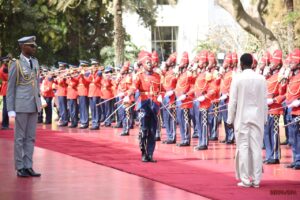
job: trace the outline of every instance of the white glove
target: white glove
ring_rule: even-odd
[[[9,117],[14,118],[16,117],[16,112],[14,111],[9,111],[8,114]]]
[[[126,95],[124,94],[126,93],[122,92],[118,94],[117,93],[117,97],[122,97]]]
[[[182,101],[186,99],[186,95],[184,94],[182,95],[177,99],[178,101]]]
[[[41,100],[42,108],[43,108],[47,107],[47,103],[45,99],[42,97],[41,96]]]
[[[173,71],[176,75],[179,71],[179,67],[177,65],[173,70]]]
[[[157,97],[157,101],[161,103],[162,103],[162,96],[160,95]]]
[[[267,105],[270,105],[274,103],[274,100],[272,98],[268,98],[267,101]]]
[[[165,94],[165,97],[168,97],[174,94],[174,91],[173,90],[169,90],[171,91],[167,91]]]
[[[300,104],[300,100],[294,100],[288,107],[292,108],[295,107],[299,107]]]
[[[154,70],[153,71],[159,74],[161,73],[161,69],[159,68],[154,68]]]
[[[198,63],[194,63],[191,69],[192,71],[196,71],[198,67]]]
[[[164,62],[162,62],[160,67],[161,71],[164,71],[166,68],[166,62],[162,61]]]
[[[123,103],[129,103],[130,101],[129,96],[125,96],[123,100]]]
[[[222,101],[222,100],[226,100],[228,97],[228,95],[226,94],[222,94],[222,96],[218,99]]]
[[[266,66],[263,71],[263,76],[267,76],[270,72],[270,67],[268,66]]]
[[[203,102],[205,100],[205,96],[203,95],[199,97],[196,99],[200,102]]]

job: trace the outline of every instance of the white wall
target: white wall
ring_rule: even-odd
[[[191,59],[194,55],[193,51],[197,44],[197,40],[204,40],[207,36],[210,27],[217,25],[233,26],[239,30],[241,29],[233,19],[230,14],[215,4],[214,0],[179,0],[176,6],[159,6],[158,11],[157,23],[156,26],[179,26],[178,32],[177,51],[179,56],[186,50],[189,54]],[[131,35],[132,42],[139,46],[144,48],[149,51],[151,50],[151,30],[143,27],[139,21],[137,14],[127,13],[124,14],[123,23],[128,34]]]

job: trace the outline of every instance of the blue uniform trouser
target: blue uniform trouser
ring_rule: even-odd
[[[232,142],[234,139],[234,132],[233,128],[228,128],[227,123],[228,113],[227,108],[229,107],[226,104],[226,103],[224,100],[220,102],[220,107],[221,105],[220,109],[222,110],[226,110],[227,111],[224,111],[220,112],[221,116],[222,119],[224,123],[225,135],[225,141],[228,142]]]
[[[91,113],[92,122],[92,126],[93,128],[97,127],[98,129],[100,121],[99,114],[99,109],[97,105],[99,103],[100,99],[99,97],[89,97],[89,102]]]
[[[78,110],[77,99],[68,99],[68,104],[69,110],[71,121],[71,125],[75,126],[73,125],[77,126],[78,122]]]
[[[157,118],[159,110],[159,106],[151,100],[149,98],[148,100],[142,101],[141,104],[140,108],[138,110],[138,116],[140,124],[139,137],[139,143],[142,154],[146,154],[148,156],[153,156],[153,154],[155,147],[155,138],[158,118]]]
[[[163,116],[166,130],[167,140],[170,141],[176,141],[176,118],[175,105],[174,103],[170,105],[168,99],[164,98],[163,103],[167,107],[163,109]]]
[[[112,112],[113,108],[113,101],[111,100],[107,101],[104,104],[104,111],[105,121],[106,119],[105,124],[106,126],[110,126],[112,121],[112,116],[109,115],[111,115],[113,111]],[[105,99],[104,100],[105,102]]]
[[[298,166],[300,166],[300,116],[297,116],[293,115],[292,117],[294,122],[297,122],[289,126],[290,136],[290,140],[292,148],[293,156],[293,163]]]
[[[285,108],[284,111],[283,119],[284,121],[284,125],[288,124],[288,123],[292,122],[292,118],[291,111],[292,108]],[[290,135],[289,132],[290,126],[286,126],[285,128],[285,132],[286,140],[290,145],[289,139],[290,141],[289,136]],[[283,106],[285,106],[284,104]]]
[[[208,110],[206,109],[200,108],[198,114],[200,120],[198,121],[197,122],[197,127],[199,131],[198,144],[198,146],[208,146],[209,141],[208,137],[209,133],[208,120]]]
[[[123,128],[123,133],[129,133],[129,132],[132,122],[133,109],[132,107],[128,109],[129,106],[124,106],[124,105],[118,110],[121,110],[120,116],[120,120]]]
[[[67,100],[66,96],[58,96],[59,111],[61,124],[66,124],[68,123],[68,119],[67,104]]]
[[[47,104],[48,105],[44,108],[46,116],[45,123],[51,123],[52,121],[52,99],[54,98],[50,97],[44,97],[45,100]]]
[[[218,138],[219,133],[217,132],[219,131],[218,128],[218,105],[217,103],[213,103],[209,109],[208,121],[209,126],[210,138]]]
[[[6,96],[3,96],[3,101],[2,116],[2,127],[7,128],[9,127],[9,120],[8,113],[7,109]]]
[[[264,133],[264,140],[266,152],[266,160],[273,159],[280,159],[280,151],[279,132],[279,121],[280,115],[268,115],[268,120],[266,126],[265,124]]]
[[[181,139],[181,143],[186,143],[190,144],[190,135],[191,131],[190,112],[188,108],[179,108],[178,110],[178,114],[177,116],[179,124],[180,130]]]
[[[193,104],[193,108],[191,109],[190,110],[191,119],[193,123],[193,131],[194,129],[193,135],[199,135],[197,125],[196,126],[197,122],[198,120],[199,122],[199,103],[198,101],[194,101]]]
[[[161,130],[162,126],[161,128],[162,123],[161,114],[159,111],[157,117],[158,120],[157,121],[156,136],[157,137],[161,137]]]
[[[83,126],[87,126],[89,122],[89,108],[88,97],[86,96],[79,96],[79,108],[80,120],[80,124]]]
[[[105,108],[104,104],[102,104],[98,106],[99,112],[99,117],[101,122],[103,122],[105,119]],[[100,98],[100,102],[99,103],[103,102],[105,100]]]
[[[124,116],[123,116],[125,113],[125,109],[124,111],[125,107],[123,105],[117,112],[116,126],[121,126],[122,122]],[[115,99],[117,100],[116,101],[120,103],[117,104],[116,107],[119,107],[120,106],[122,102],[119,102],[120,100],[122,99],[119,97]]]

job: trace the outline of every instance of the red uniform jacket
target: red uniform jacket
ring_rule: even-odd
[[[111,78],[109,78],[105,76],[101,79],[101,96],[102,94],[101,98],[104,99],[109,99],[114,97],[113,91],[112,86],[113,88],[113,84]]]
[[[157,101],[157,97],[161,94],[162,87],[161,86],[161,79],[159,74],[155,72],[148,74],[147,72],[137,73],[135,80],[133,82],[132,86],[129,91],[130,94],[134,94],[134,93],[137,89],[139,92],[139,96],[137,106],[137,108],[138,110],[141,104],[140,103],[145,100],[150,99],[158,105],[161,104]]]
[[[88,96],[89,85],[90,81],[85,75],[80,74],[79,76],[74,78],[75,79],[78,81],[77,89],[78,93],[78,96]]]
[[[168,91],[175,90],[177,82],[177,79],[175,75],[172,70],[170,70],[166,72],[163,78],[163,87],[166,92]],[[171,104],[175,102],[175,93],[169,97],[170,101],[169,100],[169,104]]]
[[[92,73],[89,77],[89,79],[90,85],[89,83],[88,97],[100,97],[101,95],[101,87],[100,83],[101,83],[102,76],[99,76],[96,71],[93,75]]]
[[[77,89],[78,81],[78,80],[72,77],[73,78],[68,78],[66,82],[68,86],[67,89],[67,99],[77,99],[78,95]]]
[[[291,77],[287,86],[286,97],[287,103],[289,104],[293,101],[299,99],[300,99],[300,73],[297,74]],[[293,107],[292,110],[291,114],[294,115],[300,115],[300,107]]]
[[[195,94],[195,98],[197,98],[203,95],[207,94],[207,92],[209,88],[210,84],[212,84],[212,80],[206,80],[206,74],[205,72],[203,73],[198,74],[197,78],[196,78],[194,86],[192,87],[188,93],[188,95]],[[211,102],[207,97],[204,101],[199,104],[199,108],[207,109],[210,107],[211,103]]]
[[[177,98],[184,94],[187,94],[187,95],[186,99],[181,102],[182,104],[179,106],[182,108],[192,108],[193,106],[193,101],[192,103],[193,98],[193,94],[191,93],[188,94],[188,92],[193,86],[195,79],[189,72],[185,72],[181,74],[180,74],[177,80],[176,88],[175,89],[175,93]]]
[[[57,89],[56,96],[67,96],[67,90],[68,84],[67,86],[66,79],[64,78],[57,78],[57,80],[55,82],[57,86]]]
[[[229,93],[232,80],[233,71],[231,70],[232,71],[227,71],[224,75],[222,81],[221,79],[221,84],[220,88],[221,94],[227,94],[228,96],[227,100],[226,98],[226,103],[230,102],[229,101]]]
[[[43,80],[42,84],[41,91],[43,97],[54,97],[54,93],[53,88],[54,83],[52,79],[50,82],[50,79],[49,81],[47,77]]]
[[[285,96],[282,94],[280,94],[280,90],[281,85],[279,81],[278,80],[278,73],[275,73],[267,78],[268,97],[268,98],[272,98],[274,101],[274,103],[270,105],[269,106],[269,114],[274,114],[278,115],[283,114],[282,102],[285,100]],[[280,108],[282,109],[279,109]]]
[[[2,83],[0,93],[1,96],[6,96],[7,86],[8,77],[8,73],[6,73],[4,72],[4,68],[6,68],[8,67],[3,64],[0,69],[0,79],[2,79]]]

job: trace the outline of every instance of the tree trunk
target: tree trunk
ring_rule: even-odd
[[[292,21],[289,21],[287,27],[287,31],[288,47],[288,52],[292,52],[294,47],[293,43],[294,41],[294,25]],[[289,14],[289,13],[294,11],[294,9],[293,0],[285,0],[285,4],[287,9],[287,14]]]
[[[256,20],[248,14],[246,12],[240,0],[217,0],[218,5],[219,5],[232,15],[233,17],[236,21],[244,30],[253,35],[261,41],[263,42],[266,38],[268,42],[268,46],[275,49],[276,48],[280,49],[280,45],[277,39],[271,31],[262,24]]]
[[[115,61],[115,67],[119,67],[123,64],[124,60],[124,29],[122,23],[122,0],[113,0],[113,4],[114,22],[114,44],[115,58],[114,63]]]

